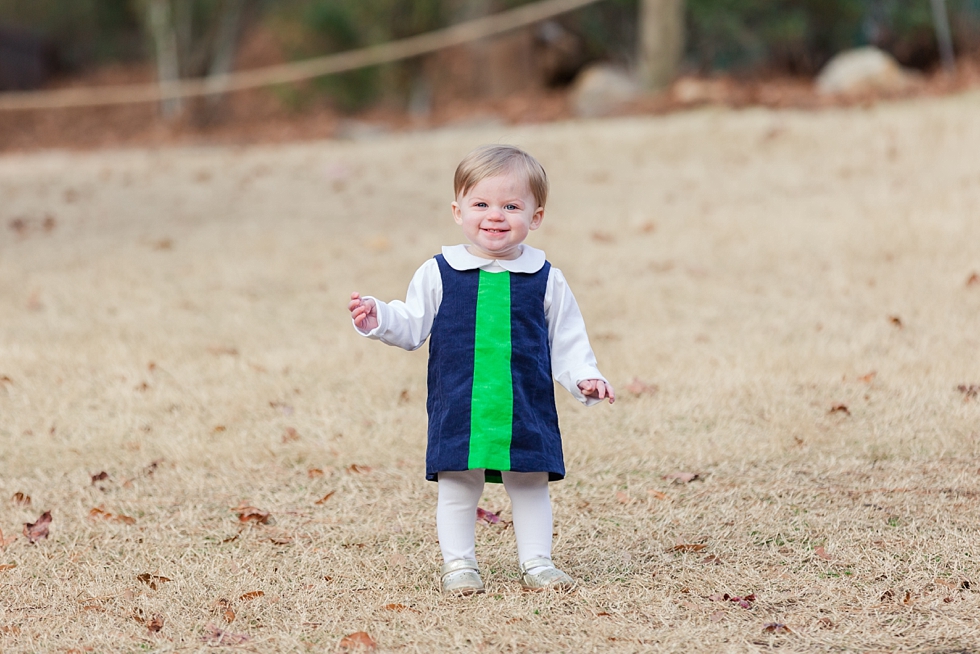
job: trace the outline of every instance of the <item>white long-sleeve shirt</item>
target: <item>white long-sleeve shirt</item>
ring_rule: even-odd
[[[584,396],[578,387],[579,382],[589,379],[607,380],[599,371],[579,307],[561,271],[552,265],[547,283],[544,300],[544,307],[551,349],[553,378],[587,407],[599,402],[598,398]],[[429,336],[441,303],[443,291],[441,276],[436,259],[428,259],[415,273],[410,283],[404,303],[397,300],[387,303],[370,296],[363,298],[373,300],[377,307],[378,327],[369,331],[354,327],[358,332],[367,337],[408,350],[418,349]],[[518,258],[511,260],[484,259],[471,254],[464,245],[442,247],[442,253],[450,267],[461,271],[479,269],[492,273],[507,271],[517,273],[534,273],[541,269],[546,261],[544,252],[526,245],[521,245],[522,253]]]

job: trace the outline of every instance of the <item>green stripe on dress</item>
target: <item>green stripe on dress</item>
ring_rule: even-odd
[[[513,416],[513,394],[511,364],[511,315],[510,272],[491,273],[480,270],[477,297],[473,384],[471,410],[471,426],[468,465],[470,469],[510,470],[510,452]]]

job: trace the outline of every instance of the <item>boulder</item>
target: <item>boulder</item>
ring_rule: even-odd
[[[912,84],[915,74],[901,67],[891,55],[875,47],[869,46],[841,52],[834,56],[822,69],[816,79],[816,87],[820,94],[846,94],[872,91],[883,92],[893,92],[905,90]]]
[[[574,112],[581,117],[595,117],[607,114],[638,96],[639,88],[636,82],[626,70],[607,64],[596,64],[586,68],[576,77],[571,89],[570,98]]]

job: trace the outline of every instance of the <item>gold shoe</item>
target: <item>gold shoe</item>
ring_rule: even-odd
[[[537,591],[551,589],[562,591],[569,591],[575,588],[575,581],[567,574],[556,568],[550,558],[541,557],[526,561],[520,565],[521,581],[523,589]],[[531,574],[527,571],[535,568],[544,568]]]
[[[475,560],[467,559],[460,559],[444,563],[441,569],[441,579],[442,593],[449,595],[466,596],[484,593],[485,589],[484,584],[479,574],[478,565]]]

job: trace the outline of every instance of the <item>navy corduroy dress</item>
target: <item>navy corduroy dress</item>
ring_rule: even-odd
[[[440,472],[485,469],[487,481],[500,481],[500,471],[548,472],[550,481],[562,479],[565,473],[552,378],[551,356],[544,302],[551,265],[547,262],[535,273],[489,272],[478,269],[461,271],[452,268],[441,254],[436,256],[444,294],[432,327],[429,345],[428,380],[428,440],[426,460],[426,479],[436,481]]]

